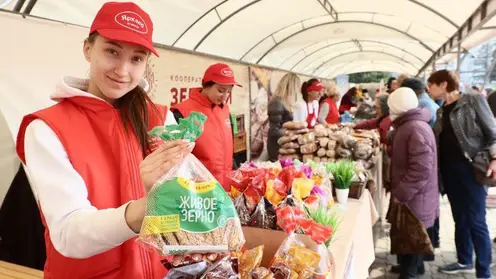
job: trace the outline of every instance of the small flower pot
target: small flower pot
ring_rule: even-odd
[[[336,189],[336,195],[338,203],[344,206],[347,204],[348,197],[349,193],[349,188],[347,189]]]

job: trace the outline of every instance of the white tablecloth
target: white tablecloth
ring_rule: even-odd
[[[368,269],[375,259],[374,245],[373,240],[373,232],[372,228],[379,216],[369,191],[366,189],[359,200],[349,199],[346,207],[341,213],[341,222],[339,227],[334,236],[333,242],[331,243],[330,250],[335,262],[335,279],[366,279],[368,276]]]

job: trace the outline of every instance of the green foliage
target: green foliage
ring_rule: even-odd
[[[332,175],[334,177],[336,189],[349,189],[350,185],[351,185],[356,172],[355,163],[349,160],[340,160],[336,162],[328,164],[327,169]]]
[[[391,75],[390,73],[386,72],[363,72],[359,73],[354,73],[349,75],[349,82],[354,83],[374,83],[379,82],[382,80],[386,81]]]

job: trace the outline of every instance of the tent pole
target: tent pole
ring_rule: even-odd
[[[24,6],[25,0],[18,0],[16,3],[15,7],[14,7],[13,11],[18,12],[20,12],[23,6]]]
[[[37,0],[30,0],[27,5],[23,13],[24,14],[30,14],[33,8],[37,2]]]

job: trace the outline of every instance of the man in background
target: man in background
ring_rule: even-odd
[[[434,126],[436,119],[437,110],[439,109],[439,105],[435,103],[425,91],[425,86],[423,82],[419,79],[413,78],[407,78],[402,82],[401,87],[406,87],[412,89],[416,94],[418,98],[419,102],[419,108],[426,108],[430,111],[431,115],[431,119],[429,123],[431,127],[435,127]]]

